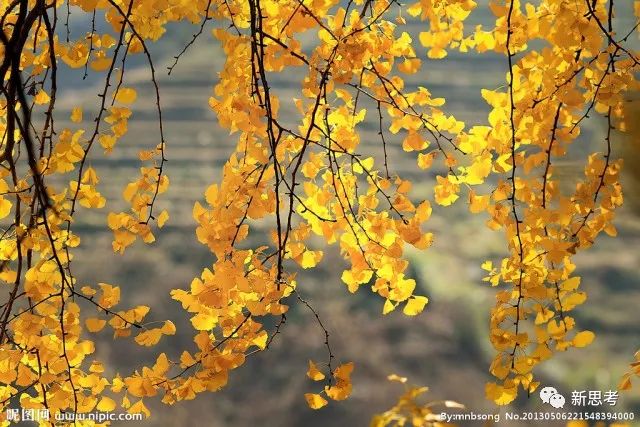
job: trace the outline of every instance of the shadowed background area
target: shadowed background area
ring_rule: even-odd
[[[364,288],[352,296],[339,278],[343,262],[335,247],[326,249],[324,261],[315,269],[298,273],[299,291],[317,310],[329,332],[332,349],[339,361],[355,361],[353,397],[315,412],[307,408],[302,395],[318,387],[305,377],[308,359],[325,361],[324,335],[309,309],[294,303],[285,326],[268,351],[252,356],[244,366],[231,374],[228,387],[219,392],[199,395],[197,399],[170,407],[148,400],[152,415],[144,425],[271,426],[366,426],[372,415],[390,407],[403,389],[385,378],[392,373],[407,376],[412,383],[430,386],[429,399],[455,399],[476,411],[501,412],[484,398],[484,384],[491,379],[488,369],[492,353],[488,338],[488,318],[496,290],[482,281],[481,263],[486,259],[497,261],[505,254],[504,236],[483,226],[486,218],[469,214],[465,199],[450,208],[436,208],[428,226],[435,235],[435,244],[425,252],[409,251],[411,274],[430,301],[423,315],[410,319],[397,312],[382,317],[382,300]],[[172,359],[193,346],[189,317],[169,295],[171,289],[188,287],[192,279],[213,262],[211,252],[197,241],[191,212],[195,201],[202,200],[206,186],[221,179],[221,167],[233,150],[237,139],[219,128],[208,102],[224,57],[216,41],[206,31],[185,55],[170,77],[162,73],[159,80],[168,146],[166,172],[171,181],[170,190],[159,198],[159,209],[168,209],[172,218],[150,247],[138,242],[121,256],[111,250],[111,233],[106,226],[106,213],[124,208],[122,190],[139,166],[138,150],[152,148],[159,142],[152,86],[142,58],[133,58],[125,75],[126,83],[139,91],[128,133],[109,156],[90,156],[89,161],[103,179],[98,188],[109,201],[105,209],[88,211],[75,226],[83,241],[73,267],[80,285],[103,282],[121,285],[123,305],[145,304],[153,308],[148,320],[173,319],[179,331],[150,350],[121,340],[114,345],[108,332],[98,334],[97,355],[110,368],[125,373],[164,350]],[[639,157],[638,138],[624,139],[617,134],[613,152],[627,159],[623,180],[627,199],[618,216],[618,238],[600,237],[594,247],[576,257],[578,272],[590,299],[574,313],[580,327],[596,331],[597,339],[590,347],[561,354],[541,367],[538,379],[569,397],[572,390],[614,390],[640,342],[636,326],[640,299],[640,214],[638,169],[633,161]],[[434,95],[446,98],[445,111],[470,125],[485,123],[488,109],[480,95],[480,88],[496,89],[503,84],[506,67],[504,57],[467,55],[451,52],[444,61],[425,61],[421,72],[407,80],[409,84],[426,86]],[[100,76],[83,82],[82,71],[61,74],[62,94],[59,128],[72,124],[63,123],[73,105],[82,104],[88,121],[100,87]],[[433,175],[417,168],[414,155],[404,153],[398,142],[390,138],[389,169],[414,182],[413,198],[431,198]],[[173,57],[191,37],[195,27],[174,25],[152,50],[158,70],[166,70]],[[596,118],[584,128],[576,156],[597,150],[603,142],[604,126]],[[361,153],[381,153],[374,109],[370,111],[362,136]],[[299,81],[286,74],[271,76],[272,87],[283,101],[298,95]],[[582,162],[557,163],[556,176],[574,178],[582,173]],[[636,390],[621,397],[615,410],[640,410],[640,399]],[[520,396],[512,408],[545,409],[537,396]],[[86,24],[78,14],[72,14],[72,31],[84,31]],[[475,20],[490,23],[489,11],[479,6]],[[636,118],[640,113],[634,103],[629,111]],[[258,229],[258,240],[263,239],[267,228]],[[410,32],[417,34],[421,29],[415,24]]]

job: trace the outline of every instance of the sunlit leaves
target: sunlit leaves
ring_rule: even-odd
[[[22,393],[23,404],[40,405],[46,396],[50,410],[69,410],[77,400],[81,411],[125,409],[150,416],[143,399],[159,395],[168,405],[226,386],[230,373],[254,353],[267,349],[283,325],[291,303],[309,310],[325,333],[330,363],[309,362],[307,375],[318,388],[304,397],[314,410],[351,395],[352,362],[333,368],[329,335],[312,303],[304,299],[304,274],[330,262],[331,244],[348,266],[339,274],[349,293],[367,290],[377,295],[382,314],[420,315],[429,301],[410,272],[407,251],[426,251],[438,237],[428,226],[433,210],[464,202],[471,213],[484,215],[487,227],[504,235],[506,256],[498,262],[485,261],[486,282],[496,289],[496,304],[490,314],[490,340],[496,352],[489,370],[499,381],[486,385],[486,396],[501,406],[514,401],[520,389],[534,392],[536,367],[559,351],[591,344],[595,334],[581,330],[571,312],[587,301],[572,256],[595,243],[600,232],[615,237],[614,212],[624,201],[619,181],[621,163],[613,159],[611,130],[622,128],[623,93],[638,86],[636,54],[600,28],[609,13],[602,2],[564,6],[559,2],[490,2],[489,9],[496,18],[494,28],[465,28],[464,23],[477,5],[471,0],[422,0],[403,6],[380,0],[352,3],[280,1],[251,2],[232,0],[205,10],[200,2],[175,2],[162,14],[149,0],[130,3],[79,0],[71,3],[90,16],[104,16],[109,26],[101,35],[95,28],[66,40],[42,27],[21,32],[22,51],[6,56],[21,71],[29,106],[4,91],[0,120],[3,170],[0,174],[0,218],[8,225],[0,242],[1,280],[20,290],[14,310],[22,310],[16,318],[8,317],[0,374],[3,401],[36,382],[43,387]],[[208,104],[237,145],[223,167],[221,180],[209,186],[192,210],[197,239],[211,251],[212,261],[187,287],[170,291],[191,319],[193,349],[159,355],[152,366],[133,367],[131,375],[107,377],[103,364],[88,358],[96,349],[84,336],[107,330],[149,348],[176,332],[173,322],[146,318],[150,307],[117,308],[122,297],[118,285],[78,283],[70,264],[81,239],[74,233],[76,212],[106,207],[108,203],[101,191],[110,184],[90,164],[95,157],[117,153],[128,133],[138,93],[127,80],[125,57],[149,53],[145,43],[162,37],[169,22],[213,19],[221,24],[213,33],[226,57]],[[444,59],[453,51],[499,52],[510,66],[504,83],[480,91],[490,110],[485,123],[470,126],[445,112],[445,98],[432,96],[422,76],[406,79],[428,68],[428,61]],[[170,184],[164,170],[166,142],[162,133],[155,144],[138,150],[139,172],[120,189],[122,210],[107,213],[107,226],[113,233],[112,250],[122,254],[138,240],[151,245],[171,214],[155,204]],[[45,112],[62,96],[52,83],[53,61],[60,67],[78,68],[107,78],[96,109],[71,108],[69,127],[51,122],[57,111]],[[592,154],[582,150],[583,176],[574,182],[561,176],[557,167],[584,138],[579,130],[589,114],[602,114],[609,123],[604,145]],[[374,426],[386,426],[393,420],[433,420],[430,408],[414,402],[427,388],[408,386],[396,407],[374,419]],[[399,154],[409,157],[420,177],[410,181],[394,162]],[[31,154],[24,133],[42,122],[45,127],[32,135],[37,149]],[[270,79],[278,72],[292,81],[285,94]],[[6,10],[7,37],[18,23],[16,8]],[[407,31],[412,19],[425,21],[416,40]],[[27,109],[38,117],[26,124],[15,119]],[[38,176],[47,181],[47,191],[39,194]],[[620,387],[630,388],[631,372]],[[102,394],[107,385],[117,398]],[[14,82],[7,70],[4,82]]]
[[[319,381],[324,379],[325,375],[321,372],[318,369],[314,362],[310,360],[309,363],[309,368],[307,372],[307,376],[310,378],[315,381]]]
[[[530,393],[538,385],[530,376],[538,363],[551,357],[554,352],[588,345],[595,337],[591,331],[573,332],[577,323],[568,313],[585,302],[587,295],[580,290],[580,277],[575,275],[572,258],[579,250],[591,247],[600,231],[615,236],[614,211],[623,202],[617,179],[620,164],[611,157],[611,131],[621,116],[617,111],[628,83],[634,79],[634,72],[625,58],[618,59],[599,51],[613,49],[597,22],[604,18],[591,16],[588,2],[580,3],[577,10],[547,9],[548,4],[534,5],[508,1],[504,4],[491,3],[490,7],[498,19],[492,33],[477,27],[472,39],[476,50],[482,52],[491,49],[507,55],[509,70],[504,88],[495,90],[482,89],[482,96],[492,108],[488,116],[489,127],[475,127],[459,138],[461,150],[475,154],[471,166],[463,168],[459,183],[478,184],[496,175],[497,183],[490,195],[480,195],[475,190],[469,193],[469,210],[474,213],[488,213],[488,228],[505,231],[510,252],[495,269],[491,263],[482,264],[489,274],[484,280],[495,286],[507,286],[496,294],[496,305],[491,314],[491,340],[496,352],[490,371],[503,382],[487,384],[487,396],[499,404],[506,404],[515,399],[519,387]],[[586,155],[583,179],[564,180],[560,186],[555,165],[568,155],[569,144],[577,142],[582,123],[592,109],[604,115],[609,124],[604,137],[606,154],[594,153]],[[548,47],[540,49],[529,43],[535,39],[546,40]],[[568,31],[577,21],[581,30]],[[535,338],[522,332],[529,329],[535,332]],[[612,74],[613,61],[618,71]]]
[[[409,316],[414,316],[422,312],[428,301],[428,298],[423,296],[416,296],[410,298],[403,309],[403,313]]]
[[[101,288],[101,293],[98,299],[98,303],[103,307],[110,308],[116,305],[120,300],[120,289],[119,287],[104,283],[100,283],[97,285]]]
[[[621,379],[620,383],[618,387],[619,389],[624,391],[632,389],[632,382],[631,377],[640,377],[640,351],[637,351],[634,356],[634,361],[630,363],[629,371],[624,374]]]
[[[74,107],[72,110],[70,118],[73,123],[80,123],[82,120],[83,116],[83,112],[81,108],[79,107]]]
[[[312,409],[319,409],[327,405],[328,401],[319,394],[313,393],[305,393],[305,395],[304,396],[307,402],[308,406]]]
[[[336,401],[343,400],[349,397],[352,391],[351,375],[354,368],[353,361],[339,366],[332,372],[332,376],[329,380],[329,385],[326,385],[321,393],[331,399]],[[313,409],[319,409],[327,405],[328,401],[319,393],[305,393],[305,398],[309,407]],[[325,379],[325,375],[319,371],[314,362],[309,361],[309,368],[307,372],[307,376],[314,381],[321,381]]]
[[[588,331],[583,331],[576,334],[576,335],[573,339],[573,344],[577,347],[584,347],[588,345],[594,340],[595,336],[594,332]]]
[[[103,319],[93,318],[89,318],[85,321],[87,329],[90,332],[98,332],[103,329],[107,322]]]
[[[437,413],[436,406],[442,406],[446,408],[454,408],[463,409],[464,405],[454,401],[449,400],[426,402],[423,398],[424,394],[429,391],[429,387],[411,385],[407,382],[407,378],[392,374],[387,377],[389,381],[397,382],[404,385],[404,392],[399,398],[396,404],[385,412],[374,415],[370,425],[372,427],[388,427],[400,425],[404,425],[416,427],[423,426],[434,426],[441,425],[440,413]]]
[[[170,321],[165,321],[162,327],[158,328],[149,329],[142,332],[136,336],[135,341],[139,344],[145,346],[152,346],[158,343],[160,339],[163,335],[174,335],[176,331],[175,325]]]
[[[159,215],[157,219],[157,223],[159,228],[165,227],[164,226],[169,219],[169,214],[167,210],[163,210]]]
[[[3,197],[0,197],[0,219],[2,219],[6,217],[10,214],[12,206],[12,202]]]
[[[503,385],[494,383],[488,383],[486,386],[486,397],[490,400],[494,401],[497,405],[506,405],[512,402],[516,398],[517,394],[517,385],[510,380]]]
[[[113,411],[116,407],[116,402],[112,399],[106,396],[101,398],[96,407],[96,409],[102,412],[108,412]]]
[[[34,101],[36,105],[43,105],[49,103],[51,98],[50,97],[44,90],[40,90],[34,97]]]
[[[120,103],[129,104],[134,103],[137,97],[137,93],[134,89],[122,87],[118,89],[115,95],[115,100]]]
[[[78,40],[72,45],[68,47],[64,46],[60,46],[61,58],[69,67],[74,68],[79,68],[85,65],[88,58],[89,48],[85,41]]]

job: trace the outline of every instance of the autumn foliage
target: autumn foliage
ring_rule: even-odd
[[[309,406],[315,409],[350,396],[353,362],[339,363],[317,309],[303,298],[304,284],[296,279],[297,268],[312,269],[323,260],[322,243],[336,246],[350,267],[339,274],[349,292],[373,292],[379,296],[382,314],[400,309],[407,316],[419,315],[428,303],[408,274],[407,245],[426,251],[437,236],[428,230],[432,209],[467,202],[470,213],[485,216],[487,227],[504,236],[505,257],[495,264],[485,261],[486,282],[497,290],[490,320],[490,341],[495,351],[485,395],[501,406],[537,388],[535,369],[557,352],[588,345],[595,335],[578,325],[570,313],[587,300],[572,257],[592,245],[601,232],[615,236],[614,215],[623,200],[618,178],[622,162],[613,154],[612,133],[625,130],[624,101],[626,92],[638,88],[639,56],[629,45],[638,28],[617,28],[614,0],[544,0],[528,3],[517,0],[492,0],[479,6],[472,0],[422,0],[404,5],[394,0],[194,0],[2,0],[0,132],[0,222],[0,279],[7,295],[0,314],[0,403],[19,400],[21,406],[67,412],[109,411],[118,408],[149,414],[144,401],[157,396],[167,405],[224,387],[246,358],[268,348],[286,322],[289,307],[297,303],[311,312],[326,335],[326,360],[309,362]],[[170,182],[164,168],[172,142],[164,138],[161,89],[148,44],[162,37],[168,22],[194,22],[196,33],[176,56],[171,72],[196,38],[212,34],[224,50],[225,64],[208,102],[219,123],[238,144],[224,166],[223,175],[193,207],[197,239],[210,249],[212,264],[170,295],[190,314],[194,346],[157,355],[155,363],[112,375],[94,356],[92,334],[110,327],[115,342],[130,338],[142,346],[152,346],[177,332],[172,320],[156,319],[148,306],[129,306],[114,283],[79,284],[72,270],[74,253],[89,243],[74,228],[75,219],[86,210],[106,207],[99,185],[110,176],[98,176],[90,161],[118,149],[141,94],[126,84],[126,59],[139,54],[150,69],[153,90],[147,94],[157,107],[158,146],[139,152],[140,171],[121,192],[129,209],[109,214],[106,226],[113,231],[113,250],[123,254],[138,240],[150,245],[172,214],[155,208]],[[503,85],[480,93],[491,109],[486,123],[466,124],[446,112],[445,99],[433,97],[428,87],[407,85],[406,76],[420,73],[452,51],[502,55],[506,71]],[[72,128],[56,127],[57,77],[70,67],[101,75],[103,82],[96,114],[86,118],[79,106],[71,111]],[[580,128],[593,115],[606,122],[598,151],[579,158],[585,173],[573,182],[555,177],[554,166],[584,140]],[[415,160],[415,168],[435,177],[431,198],[419,201],[411,194],[415,183],[398,175],[388,160],[387,147],[398,142]],[[91,24],[81,36],[69,38],[64,19],[69,10],[87,15]],[[464,25],[477,7],[488,7],[496,18],[494,27]],[[283,72],[295,82],[297,97],[280,97],[271,81]],[[365,123],[375,123],[379,149],[375,154],[360,149]],[[261,246],[246,244],[256,224],[268,224],[270,232]],[[404,29],[408,20],[424,22],[417,41]],[[94,28],[102,21],[109,24],[103,34]],[[640,19],[640,1],[635,1],[636,16]]]

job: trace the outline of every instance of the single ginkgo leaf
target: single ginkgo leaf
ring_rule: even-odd
[[[139,334],[135,337],[135,341],[140,345],[145,346],[152,346],[158,343],[161,338],[162,332],[160,328],[157,328],[145,331],[144,331]]]
[[[307,376],[311,379],[315,381],[319,381],[324,379],[325,375],[319,370],[313,361],[309,360],[309,367],[307,372]]]
[[[327,400],[322,397],[321,395],[313,393],[307,393],[304,395],[308,405],[311,409],[315,409],[316,410],[321,408],[327,405],[328,404]]]
[[[94,332],[92,333],[98,332],[103,329],[106,324],[106,320],[101,319],[97,318],[90,318],[86,319],[85,324],[89,332]]]
[[[424,308],[428,302],[428,298],[423,296],[414,296],[409,299],[406,304],[403,310],[403,314],[410,316],[414,316],[422,312]]]
[[[594,340],[595,336],[594,332],[588,331],[583,331],[576,334],[576,335],[573,339],[573,344],[577,347],[584,347],[590,344]]]
[[[137,94],[135,90],[131,88],[124,88],[124,87],[119,89],[115,96],[115,100],[118,102],[128,104],[134,103],[137,97]]]

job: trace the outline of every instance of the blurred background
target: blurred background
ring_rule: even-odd
[[[299,273],[301,294],[315,306],[329,331],[332,348],[339,361],[355,361],[353,397],[315,412],[307,408],[303,395],[318,387],[305,377],[308,359],[325,360],[324,336],[309,310],[293,305],[285,328],[268,351],[251,357],[243,367],[232,373],[228,386],[219,392],[199,395],[196,400],[169,407],[149,400],[152,417],[143,423],[150,426],[203,425],[218,427],[281,426],[366,426],[374,413],[384,411],[394,403],[403,388],[385,378],[392,373],[408,377],[410,382],[431,387],[427,399],[455,399],[474,411],[505,412],[485,399],[484,384],[492,379],[488,371],[493,352],[488,339],[488,318],[496,290],[482,282],[481,262],[488,259],[495,262],[505,255],[503,236],[484,227],[485,217],[469,214],[463,199],[450,208],[435,208],[427,227],[436,234],[434,245],[425,252],[409,251],[411,274],[418,284],[417,293],[428,295],[431,301],[422,315],[408,319],[400,311],[381,316],[383,300],[364,289],[351,296],[340,279],[342,261],[335,248],[327,248],[323,262],[314,270]],[[159,142],[153,92],[143,57],[130,57],[125,82],[139,91],[128,132],[109,157],[95,151],[89,161],[102,178],[99,189],[108,201],[106,209],[81,212],[75,226],[83,241],[73,267],[80,285],[102,282],[121,285],[123,306],[150,305],[149,320],[173,319],[179,331],[149,350],[121,340],[114,344],[108,331],[99,334],[96,356],[124,375],[163,350],[176,359],[183,349],[192,347],[192,331],[186,312],[168,295],[172,288],[184,288],[214,261],[208,249],[197,242],[191,212],[194,202],[202,199],[205,187],[221,179],[221,168],[236,144],[236,137],[219,128],[207,102],[225,59],[217,42],[207,30],[183,57],[170,77],[164,71],[194,32],[195,26],[169,25],[167,34],[151,47],[159,77],[168,146],[166,171],[171,181],[170,190],[160,197],[160,209],[167,208],[172,216],[151,247],[138,242],[122,256],[113,253],[105,215],[125,207],[121,191],[140,166],[137,151],[152,148]],[[637,326],[640,303],[640,173],[634,159],[640,158],[639,139],[615,135],[614,154],[625,157],[624,182],[626,201],[617,218],[618,238],[600,237],[596,245],[575,258],[589,300],[574,313],[580,328],[593,330],[598,337],[590,347],[561,354],[539,368],[539,380],[569,397],[572,390],[614,390],[640,344]],[[425,86],[436,96],[446,97],[445,111],[470,125],[486,123],[488,108],[480,96],[480,88],[494,89],[503,86],[507,63],[502,56],[450,53],[446,59],[424,61],[422,71],[408,79],[408,84]],[[85,108],[85,125],[95,110],[103,74],[82,80],[83,71],[66,71],[60,75],[63,95],[58,126],[78,126],[67,121],[71,107],[80,104]],[[390,152],[391,171],[414,181],[414,198],[431,198],[433,175],[417,168],[414,155],[404,153],[397,143]],[[604,124],[596,119],[584,126],[578,150],[582,155],[603,146]],[[375,110],[370,110],[360,149],[363,153],[380,151]],[[282,75],[273,77],[272,86],[283,101],[298,95],[299,82]],[[621,396],[615,411],[632,410],[640,417],[640,396],[637,389]],[[576,161],[557,163],[557,174],[573,180],[582,174],[583,164]],[[72,35],[83,34],[91,26],[86,16],[76,11],[71,18]],[[632,2],[620,2],[620,27],[633,26]],[[519,396],[512,408],[544,409],[538,397]],[[493,24],[491,13],[480,4],[469,23]],[[640,118],[640,110],[633,101],[628,109],[632,117]],[[410,31],[416,40],[421,27],[410,23]],[[416,49],[426,59],[425,48]]]

